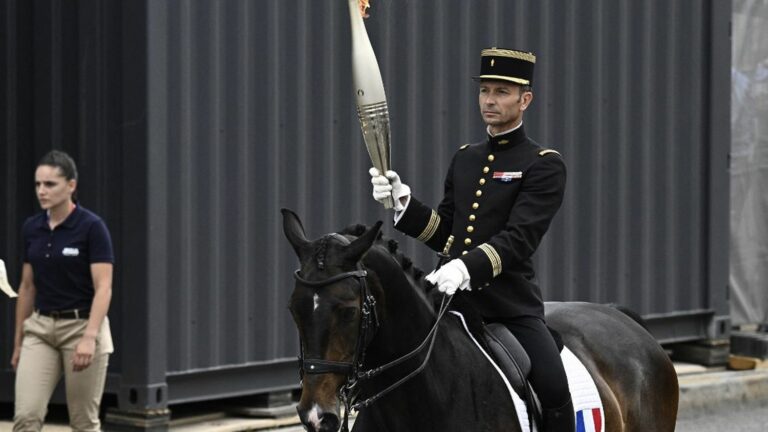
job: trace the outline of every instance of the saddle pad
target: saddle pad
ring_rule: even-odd
[[[566,346],[560,354],[563,362],[568,379],[570,392],[572,397],[576,419],[576,432],[604,432],[604,412],[597,388],[589,373],[582,363]],[[512,399],[515,407],[522,431],[536,431],[535,424],[532,428],[528,419],[527,407],[523,401],[512,388],[507,378],[492,358],[482,347],[470,332],[462,315],[455,311],[448,311],[459,319],[468,336],[491,364],[503,380]]]
[[[573,402],[576,419],[576,432],[603,432],[605,423],[603,406],[596,386],[593,379],[584,365],[566,345],[561,352],[561,356],[568,379],[569,387]]]

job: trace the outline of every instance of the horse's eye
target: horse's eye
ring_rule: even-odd
[[[347,323],[351,323],[356,320],[358,308],[354,307],[341,307],[338,311],[338,315],[341,322]]]

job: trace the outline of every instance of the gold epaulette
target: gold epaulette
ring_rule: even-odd
[[[540,156],[544,156],[548,154],[553,153],[558,155],[561,156],[561,155],[558,151],[551,149],[546,149],[539,151],[538,155]]]

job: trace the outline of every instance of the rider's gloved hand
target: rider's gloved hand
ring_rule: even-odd
[[[459,289],[464,290],[471,290],[470,283],[470,276],[467,268],[463,261],[459,259],[453,259],[438,269],[426,276],[426,280],[433,284],[437,285],[439,291],[451,296]]]
[[[375,200],[383,204],[387,198],[392,197],[394,200],[394,209],[401,212],[405,207],[411,194],[411,191],[408,185],[402,183],[398,174],[394,171],[388,171],[383,176],[377,168],[372,168],[368,171],[371,176],[371,182],[373,186],[373,196]]]

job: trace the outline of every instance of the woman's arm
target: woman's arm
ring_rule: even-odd
[[[75,371],[80,371],[88,367],[91,363],[95,350],[96,340],[103,321],[108,311],[110,305],[112,293],[113,265],[110,263],[93,263],[91,266],[91,271],[95,293],[91,308],[88,323],[84,335],[78,343],[76,347],[75,354],[73,358],[73,367]]]

